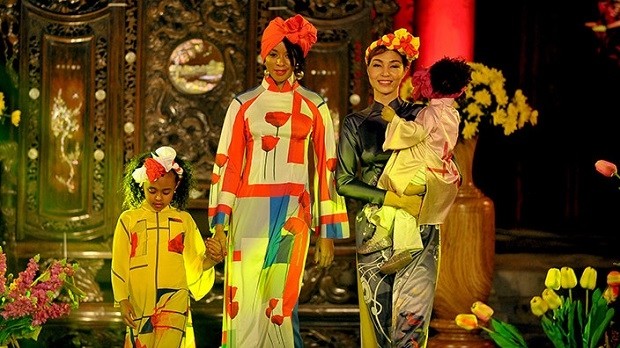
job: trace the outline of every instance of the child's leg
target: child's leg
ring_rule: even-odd
[[[399,210],[394,222],[393,249],[393,253],[391,257],[380,266],[380,271],[385,274],[393,274],[404,268],[413,261],[413,253],[423,249],[423,245],[417,219],[403,210]]]
[[[392,244],[392,225],[393,217],[396,211],[393,207],[384,206],[367,216],[369,221],[376,226],[373,236],[368,240],[358,247],[358,253],[363,254],[368,254],[390,247]]]

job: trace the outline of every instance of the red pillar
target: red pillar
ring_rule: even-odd
[[[420,37],[420,55],[416,63],[418,67],[427,67],[444,56],[462,57],[468,61],[473,61],[474,39],[475,0],[416,0],[415,5],[414,35]]]
[[[414,0],[396,0],[397,3],[400,9],[393,15],[393,29],[396,30],[402,28],[406,28],[409,32],[413,33],[414,11]]]

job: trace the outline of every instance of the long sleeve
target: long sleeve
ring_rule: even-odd
[[[124,213],[119,218],[114,233],[112,251],[111,276],[111,280],[115,304],[116,303],[129,298],[129,260],[131,253],[131,237],[129,229],[131,222],[128,214]]]
[[[186,232],[185,245],[183,253],[188,285],[190,292],[195,300],[199,300],[207,294],[211,289],[214,283],[215,277],[215,272],[213,268],[203,270],[203,261],[205,257],[206,247],[204,241],[196,224],[190,214],[183,212],[183,221],[186,221]]]
[[[327,104],[322,102],[316,110],[312,110],[314,114],[314,121],[312,137],[315,167],[314,178],[314,205],[313,224],[316,231],[320,232],[322,237],[331,238],[349,238],[349,232],[348,217],[344,198],[336,192],[335,171],[337,162],[336,155],[336,148],[334,131],[330,113]]]
[[[242,172],[245,161],[245,150],[246,144],[243,129],[244,129],[243,110],[239,101],[235,99],[231,103],[227,111],[221,133],[215,160],[211,182],[209,202],[209,219],[210,227],[218,223],[227,225],[236,198]]]
[[[384,136],[385,122],[376,117],[374,127],[366,127],[368,118],[365,114],[350,114],[342,121],[338,147],[338,163],[336,171],[337,192],[343,196],[361,201],[382,205],[386,191],[375,187],[376,182],[390,154],[381,155]],[[362,158],[364,153],[373,158],[365,163]],[[369,128],[382,127],[370,132]],[[367,143],[362,143],[362,137]],[[362,171],[360,176],[358,170]]]
[[[425,114],[423,109],[419,114],[415,121],[407,121],[397,116],[388,124],[386,132],[386,139],[383,145],[383,150],[402,150],[416,145],[423,141],[430,133],[430,128],[426,128],[423,124],[419,123]]]

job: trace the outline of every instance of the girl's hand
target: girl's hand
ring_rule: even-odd
[[[383,205],[390,206],[402,209],[413,216],[418,218],[422,203],[422,197],[418,195],[410,196],[407,195],[399,196],[395,193],[391,191],[387,191],[385,196]]]
[[[119,302],[121,314],[122,319],[125,324],[133,329],[138,329],[138,325],[137,324],[134,320],[136,316],[133,307],[129,301],[130,300],[126,299]]]
[[[334,257],[334,248],[333,239],[329,238],[325,238],[319,237],[316,241],[314,257],[314,261],[319,267],[323,268],[327,268],[332,264]]]
[[[388,122],[391,122],[395,115],[396,115],[394,109],[387,105],[383,107],[381,114],[382,119]]]

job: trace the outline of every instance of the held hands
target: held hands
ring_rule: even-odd
[[[129,301],[130,300],[126,299],[119,302],[122,320],[128,326],[133,329],[137,329],[138,327],[137,323],[133,321],[136,316],[133,307]]]
[[[327,238],[319,237],[316,241],[314,256],[314,262],[321,268],[326,268],[332,264],[334,256],[334,248],[333,239]]]
[[[394,109],[387,105],[383,107],[381,114],[382,119],[390,123],[396,114],[394,110]]]
[[[206,256],[210,259],[215,263],[219,263],[224,259],[227,254],[226,241],[226,235],[222,224],[217,224],[214,228],[214,232],[212,237],[206,239]]]
[[[405,195],[399,196],[395,193],[391,191],[387,191],[384,200],[384,205],[390,206],[402,209],[413,216],[418,217],[420,212],[422,201],[422,197],[418,195],[411,195],[413,196]]]

